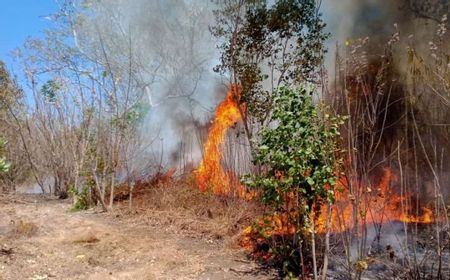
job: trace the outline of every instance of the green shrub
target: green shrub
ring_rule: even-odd
[[[277,256],[288,274],[292,267],[291,263],[298,268],[300,255],[308,236],[313,230],[310,218],[313,212],[317,214],[324,203],[331,203],[335,197],[333,187],[337,180],[339,166],[341,162],[336,155],[338,154],[337,138],[339,134],[339,127],[343,122],[343,118],[339,116],[332,116],[326,113],[328,108],[314,104],[312,97],[313,88],[304,87],[296,90],[281,88],[276,94],[274,101],[274,112],[271,118],[271,124],[260,133],[260,141],[256,142],[255,163],[261,166],[261,174],[244,176],[243,182],[246,186],[259,190],[263,203],[271,207],[274,213],[283,214],[286,218],[283,222],[287,228],[294,228],[294,234],[287,232],[281,238],[278,233],[272,237],[271,253]]]
[[[88,195],[88,189],[90,189],[86,186],[83,186],[82,190],[81,191],[77,190],[74,186],[70,186],[68,190],[68,193],[72,195],[74,198],[74,202],[71,208],[70,209],[71,212],[75,212],[88,209],[90,205],[90,203]]]
[[[0,173],[7,172],[8,172],[10,167],[10,163],[3,157],[0,156]],[[0,155],[1,155],[3,147],[7,144],[7,141],[2,137],[0,137]]]

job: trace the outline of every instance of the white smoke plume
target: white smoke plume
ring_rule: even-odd
[[[206,121],[220,100],[217,95],[221,93],[218,89],[220,78],[213,70],[219,56],[216,47],[216,43],[209,31],[209,26],[214,22],[213,11],[215,4],[209,1],[175,0],[135,0],[131,1],[119,0],[102,0],[98,1],[85,1],[84,5],[89,8],[77,28],[80,45],[105,45],[115,71],[125,76],[131,71],[135,82],[134,90],[151,106],[141,128],[141,136],[148,144],[147,153],[141,154],[132,161],[135,166],[151,159],[162,159],[162,165],[175,165],[173,158],[182,140],[189,142],[192,160],[199,160],[201,153],[195,133],[195,123]],[[96,47],[98,52],[104,51]]]

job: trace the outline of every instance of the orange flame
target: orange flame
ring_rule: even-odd
[[[359,227],[365,224],[382,224],[391,221],[398,221],[408,223],[432,223],[434,219],[432,210],[425,207],[421,208],[423,214],[417,215],[408,214],[413,210],[409,202],[408,202],[412,195],[407,193],[402,195],[395,192],[391,189],[391,182],[396,179],[389,168],[385,168],[382,177],[375,191],[368,187],[363,187],[357,182],[352,184],[359,189],[363,189],[363,193],[358,194],[360,201],[356,201],[355,195],[350,193],[348,181],[344,178],[341,179],[336,187],[342,191],[336,193],[336,200],[331,209],[331,228],[332,232],[341,232],[350,229],[355,226],[355,221]],[[324,232],[326,229],[326,207],[323,207],[317,222],[317,228],[318,232]]]
[[[224,170],[221,163],[222,159],[222,153],[221,148],[224,142],[226,134],[229,128],[235,125],[241,119],[241,115],[239,109],[236,99],[239,93],[239,87],[232,85],[229,89],[225,100],[217,108],[212,125],[209,130],[207,141],[204,146],[203,159],[195,173],[196,181],[200,190],[203,191],[212,190],[213,193],[220,194],[227,194],[235,191],[241,197],[245,196],[244,188],[240,185],[239,180],[232,172]]]
[[[353,187],[356,189],[364,190],[357,194],[351,194],[349,190],[349,182],[345,177],[341,178],[336,186],[335,203],[331,206],[330,225],[330,230],[334,233],[340,233],[353,229],[355,226],[360,227],[364,225],[383,224],[393,221],[408,223],[430,224],[434,222],[435,218],[432,210],[425,207],[420,208],[421,212],[417,215],[409,214],[414,212],[409,202],[412,196],[409,192],[402,195],[395,192],[391,189],[391,182],[396,179],[389,168],[385,168],[382,176],[375,190],[364,186],[358,182],[353,182]],[[292,219],[296,216],[288,217],[286,213],[276,213],[256,220],[254,224],[245,228],[240,244],[241,246],[257,255],[261,253],[264,258],[269,258],[270,254],[266,255],[262,252],[256,250],[261,244],[266,243],[269,238],[274,238],[277,236],[291,236],[300,229],[294,225]],[[315,231],[318,233],[326,233],[327,207],[325,204],[316,218],[313,212],[311,216],[315,221]]]

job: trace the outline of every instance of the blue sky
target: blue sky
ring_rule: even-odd
[[[57,3],[53,0],[1,0],[0,17],[0,60],[3,60],[7,65],[9,69],[16,73],[20,71],[17,65],[15,65],[10,56],[10,52],[17,47],[21,46],[29,36],[34,37],[42,36],[42,30],[49,24],[48,20],[44,19],[45,16],[51,14],[57,10]]]

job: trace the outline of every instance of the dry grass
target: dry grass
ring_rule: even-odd
[[[257,201],[248,201],[241,199],[232,197],[220,196],[208,193],[203,193],[198,190],[187,179],[175,182],[167,182],[166,184],[150,185],[143,184],[136,188],[134,193],[133,206],[131,210],[128,207],[128,201],[122,201],[115,210],[123,215],[117,214],[128,219],[135,219],[136,223],[159,225],[172,227],[174,231],[178,231],[195,236],[200,236],[214,240],[223,240],[229,245],[234,247],[238,245],[238,239],[240,238],[243,228],[252,223],[256,217],[262,215],[263,211],[262,207]]]
[[[71,241],[74,243],[95,243],[100,241],[94,233],[90,231],[87,232],[79,235]]]
[[[14,223],[14,225],[13,234],[20,236],[31,236],[36,233],[36,232],[38,228],[34,223],[30,222],[25,222],[21,220],[20,220]]]

